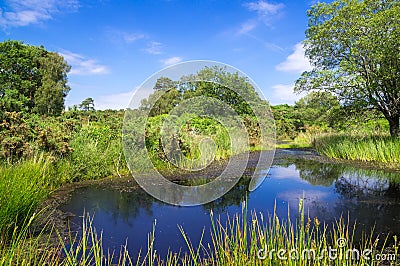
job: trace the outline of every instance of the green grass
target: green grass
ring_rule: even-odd
[[[53,181],[52,177],[54,173],[51,162],[42,155],[34,157],[32,160],[20,162],[16,165],[0,165],[0,242],[7,242],[9,237],[13,232],[15,226],[21,226],[27,218],[32,216],[36,208],[48,195],[51,189]]]
[[[313,144],[314,148],[320,153],[328,157],[337,159],[356,160],[366,162],[374,162],[383,163],[389,166],[400,167],[400,138],[382,135],[358,135],[336,134],[330,134],[326,135],[322,135],[315,137]]]
[[[352,259],[350,255],[346,256],[348,249],[371,250],[368,258],[375,258],[380,255],[389,254],[397,258],[399,244],[395,236],[389,245],[387,239],[374,238],[372,232],[365,234],[361,242],[355,241],[353,237],[356,225],[347,224],[343,218],[330,225],[323,224],[317,219],[312,220],[305,215],[302,199],[299,204],[298,218],[292,222],[288,211],[288,219],[282,219],[277,216],[275,211],[267,217],[260,213],[252,212],[249,218],[246,206],[242,207],[242,212],[230,217],[223,223],[211,213],[212,228],[211,233],[212,243],[202,243],[202,236],[199,243],[193,244],[186,234],[184,228],[179,228],[190,252],[178,253],[169,252],[165,258],[160,257],[154,247],[156,222],[148,236],[148,246],[134,258],[130,256],[127,245],[122,246],[120,250],[105,250],[103,246],[102,233],[98,233],[93,226],[91,217],[84,215],[82,229],[80,233],[82,237],[78,238],[76,233],[70,232],[67,237],[59,236],[59,243],[53,244],[48,241],[28,240],[30,219],[21,232],[16,235],[9,246],[0,246],[1,265],[24,265],[28,264],[67,265],[374,265],[378,262],[366,259],[361,256],[357,259]],[[334,260],[330,259],[327,252],[328,248],[336,249],[341,256]],[[285,250],[287,259],[281,260],[276,253],[280,250]],[[339,239],[346,239],[346,246],[339,246]],[[299,252],[297,259],[295,251]],[[180,248],[174,247],[175,251]]]

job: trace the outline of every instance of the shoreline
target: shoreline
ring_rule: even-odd
[[[130,174],[122,176],[111,176],[93,180],[88,180],[61,185],[61,187],[51,192],[50,196],[37,208],[40,210],[44,209],[45,217],[49,217],[48,221],[57,228],[64,229],[67,224],[68,217],[74,214],[65,213],[58,209],[60,205],[67,203],[72,194],[76,189],[94,186],[106,187],[118,190],[122,192],[130,192],[141,188],[136,182],[133,176]],[[396,169],[385,168],[381,165],[356,161],[332,159],[318,154],[314,149],[310,148],[276,148],[274,159],[271,166],[277,165],[284,162],[289,162],[292,160],[310,160],[322,163],[339,164],[347,165],[359,168],[373,170],[380,170],[390,172],[399,173],[400,170]],[[167,173],[166,178],[173,182],[179,182],[189,180],[209,179],[223,171],[228,159],[219,161],[213,163],[203,171],[199,171],[186,173],[179,173],[175,174]],[[249,160],[243,176],[248,176],[252,174],[258,161],[258,151],[249,152]]]

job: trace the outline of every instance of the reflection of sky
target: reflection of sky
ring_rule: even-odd
[[[270,170],[270,175],[275,179],[290,179],[297,182],[300,182],[309,183],[305,180],[301,179],[299,174],[299,170],[297,170],[295,165],[293,164],[287,167],[275,166],[273,166]]]
[[[373,177],[375,176],[362,176],[352,173],[344,173],[341,178],[344,179],[343,181],[363,192],[366,193],[374,191],[378,192],[387,190],[389,187],[389,181],[388,179]]]
[[[100,232],[102,228],[105,248],[118,248],[127,241],[129,250],[134,253],[147,246],[147,237],[156,219],[156,237],[155,246],[161,256],[165,255],[169,248],[178,253],[180,248],[186,246],[177,226],[181,226],[196,247],[204,229],[204,243],[210,243],[210,223],[209,208],[213,209],[215,217],[220,217],[225,224],[227,212],[232,217],[234,213],[241,213],[240,200],[248,194],[248,210],[261,212],[266,216],[273,213],[275,203],[277,215],[284,219],[287,218],[289,208],[293,221],[297,216],[299,199],[304,197],[305,212],[312,217],[317,217],[322,221],[329,223],[333,222],[341,216],[345,217],[349,214],[352,221],[356,220],[361,229],[368,230],[376,225],[375,231],[380,232],[392,231],[400,233],[400,193],[384,194],[391,189],[388,179],[377,178],[375,174],[365,174],[361,171],[352,171],[342,168],[339,178],[330,186],[316,185],[300,178],[300,168],[315,176],[316,163],[308,166],[304,162],[300,165],[292,164],[286,167],[282,166],[272,166],[267,177],[257,190],[249,193],[246,188],[239,189],[238,185],[213,205],[190,207],[180,207],[168,205],[155,200],[143,192],[135,191],[130,194],[112,190],[95,188],[77,190],[74,194],[70,203],[62,208],[80,216],[85,209],[95,214],[94,225]],[[82,218],[76,217],[72,221],[79,224]],[[311,176],[312,180],[326,177]],[[331,165],[323,165],[328,169]]]

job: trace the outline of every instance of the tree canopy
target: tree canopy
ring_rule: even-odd
[[[320,90],[332,92],[337,95],[342,104],[365,108],[373,108],[379,110],[389,122],[391,136],[398,136],[400,132],[399,124],[400,112],[400,2],[395,0],[338,0],[331,3],[319,3],[313,6],[308,12],[309,19],[304,46],[307,55],[314,69],[304,72],[296,82],[295,91],[301,91]]]
[[[261,105],[269,105],[262,100],[253,86],[245,77],[241,77],[238,73],[230,73],[223,68],[215,67],[206,67],[202,69],[195,75],[182,76],[179,81],[174,81],[166,77],[160,77],[156,82],[154,86],[154,93],[149,96],[148,99],[142,99],[140,109],[151,109],[150,116],[155,116],[168,113],[183,100],[199,96],[205,96],[218,99],[232,107],[238,114],[242,115],[246,114],[253,115],[253,112],[249,104],[250,103]],[[196,107],[201,109],[201,106]],[[164,95],[160,98],[158,97]]]
[[[94,99],[90,97],[85,99],[80,103],[82,104],[79,104],[79,108],[84,111],[87,111],[94,110]]]
[[[70,88],[67,84],[67,77],[70,67],[59,54],[45,50],[43,46],[37,46],[27,45],[22,42],[10,40],[0,43],[0,116],[6,112],[18,111],[30,112],[48,115],[59,115],[64,109],[64,100]]]

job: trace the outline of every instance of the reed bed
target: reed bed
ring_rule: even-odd
[[[357,135],[335,134],[330,134],[326,135],[321,135],[314,138],[313,145],[317,151],[326,156],[337,159],[355,160],[367,162],[377,162],[399,167],[400,165],[400,138],[382,135]]]
[[[186,234],[184,228],[179,227],[183,237],[187,244],[188,252],[182,253],[169,252],[165,258],[161,258],[155,249],[156,237],[155,233],[156,221],[153,227],[153,231],[148,234],[148,246],[134,258],[129,254],[129,246],[123,245],[119,251],[104,250],[103,245],[102,233],[98,233],[92,223],[94,217],[84,216],[81,232],[69,232],[67,237],[58,234],[59,242],[55,244],[48,241],[40,241],[36,239],[46,239],[45,235],[29,239],[29,227],[32,219],[27,222],[23,230],[16,233],[9,245],[0,247],[1,265],[96,265],[398,265],[398,246],[397,237],[380,239],[374,236],[374,232],[366,232],[361,241],[354,239],[354,232],[356,225],[351,225],[344,219],[340,218],[335,223],[328,225],[322,223],[317,218],[311,219],[305,213],[303,203],[300,199],[297,217],[295,221],[290,220],[292,216],[289,211],[286,219],[279,218],[275,211],[266,217],[260,213],[253,212],[249,213],[244,203],[242,212],[227,218],[224,223],[211,212],[210,216],[212,224],[211,231],[211,243],[203,243],[202,237],[199,244],[194,245]]]

